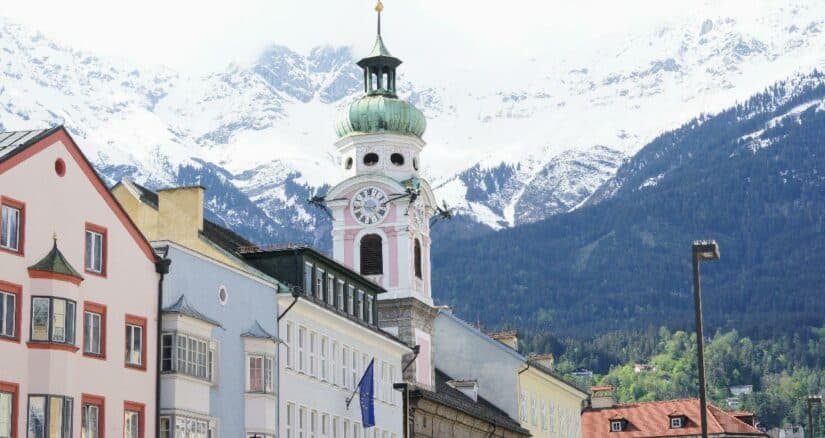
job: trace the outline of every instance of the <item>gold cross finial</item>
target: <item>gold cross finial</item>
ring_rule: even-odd
[[[375,11],[379,13],[381,13],[382,12],[384,8],[383,3],[379,0],[378,1],[375,7]]]

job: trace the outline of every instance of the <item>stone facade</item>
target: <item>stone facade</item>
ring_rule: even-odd
[[[411,409],[415,433],[415,437],[427,438],[446,437],[458,438],[519,437],[529,436],[527,434],[496,426],[492,423],[464,413],[447,405],[422,398],[414,397],[411,401]]]
[[[395,335],[404,342],[411,347],[417,344],[416,339],[416,330],[423,332],[431,337],[432,333],[434,320],[438,313],[436,309],[414,298],[399,298],[401,299],[379,300],[378,305],[378,323],[381,328]],[[408,366],[403,375],[404,381],[415,382],[418,374],[429,374],[430,385],[422,385],[420,378],[419,384],[432,390],[435,381],[434,370],[431,359],[433,351],[422,351],[417,359]],[[407,357],[404,361],[405,365],[413,357]]]

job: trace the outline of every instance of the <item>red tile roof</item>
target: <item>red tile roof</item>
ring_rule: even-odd
[[[695,399],[665,401],[615,405],[611,408],[587,409],[582,413],[582,438],[604,437],[609,438],[646,438],[701,435],[699,401]],[[713,405],[708,405],[708,433],[721,436],[731,435],[742,436],[767,436],[756,428],[743,422]],[[687,418],[686,424],[683,428],[671,429],[669,415],[675,411]],[[610,419],[622,418],[628,422],[624,432],[610,432]]]

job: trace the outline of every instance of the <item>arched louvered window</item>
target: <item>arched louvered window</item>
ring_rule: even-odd
[[[414,241],[414,268],[415,276],[422,279],[422,260],[420,240],[416,239]]]
[[[379,275],[383,273],[382,240],[380,236],[375,234],[368,234],[362,237],[360,244],[360,270],[362,275]]]

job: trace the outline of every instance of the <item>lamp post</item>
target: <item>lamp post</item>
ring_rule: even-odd
[[[697,342],[697,354],[700,402],[701,437],[707,438],[707,402],[704,361],[703,330],[703,324],[701,300],[701,293],[699,263],[705,260],[718,260],[720,257],[719,248],[716,242],[712,240],[704,240],[700,241],[694,241],[692,245],[692,255],[695,311],[695,326]]]
[[[809,436],[812,438],[816,436],[814,431],[812,414],[813,404],[818,404],[822,405],[822,396],[818,395],[813,396],[809,396],[807,399],[808,417],[808,422]]]

